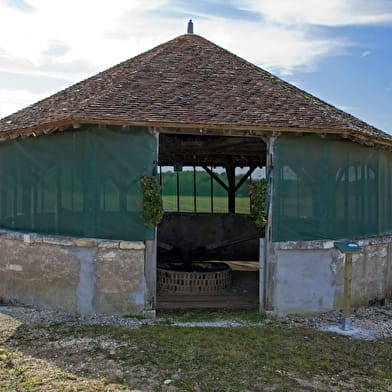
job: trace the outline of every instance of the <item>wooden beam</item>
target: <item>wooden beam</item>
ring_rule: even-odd
[[[237,185],[236,184],[235,190],[238,191],[238,190],[249,177],[254,171],[256,168],[256,166],[252,166],[241,179]]]
[[[268,126],[258,125],[224,124],[192,123],[181,123],[158,121],[140,121],[109,119],[83,118],[74,117],[64,120],[49,122],[34,126],[5,131],[0,131],[1,140],[21,136],[30,136],[34,133],[38,134],[44,132],[64,126],[73,126],[73,124],[89,124],[112,125],[139,126],[154,127],[159,128],[159,133],[168,133],[195,134],[202,135],[207,134],[239,136],[252,137],[262,137],[270,135],[274,132],[293,133],[321,133],[341,135],[360,140],[354,142],[371,143],[385,146],[392,150],[392,139],[387,136],[383,137],[380,135],[376,136],[364,134],[363,132],[357,130],[344,127],[340,128],[315,128],[293,127]]]
[[[65,125],[82,124],[122,125],[155,127],[159,128],[159,133],[186,133],[203,135],[213,130],[221,130],[225,132],[231,131],[231,136],[237,136],[236,131],[240,132],[245,132],[247,137],[257,137],[264,136],[263,133],[280,132],[299,133],[297,132],[310,133],[319,133],[340,134],[344,133],[348,135],[368,139],[372,139],[374,142],[387,144],[392,146],[392,140],[387,140],[369,135],[365,135],[359,131],[353,130],[345,127],[339,128],[315,128],[295,127],[265,126],[261,125],[221,124],[195,123],[181,123],[157,121],[140,121],[109,119],[83,118],[76,117],[65,120],[49,122],[35,126],[0,132],[0,135],[9,136],[13,134],[21,135],[24,134],[30,134],[34,131],[43,131],[47,129],[58,128]],[[260,133],[255,132],[260,131]]]
[[[206,166],[202,166],[203,169],[216,181],[227,191],[229,192],[229,188],[217,175]]]

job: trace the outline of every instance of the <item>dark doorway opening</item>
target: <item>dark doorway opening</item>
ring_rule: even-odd
[[[258,229],[250,216],[251,202],[248,190],[249,185],[256,181],[262,181],[265,175],[266,145],[260,137],[244,137],[167,134],[161,134],[159,142],[159,174],[165,212],[163,222],[158,226],[157,247],[158,276],[157,289],[157,309],[190,308],[258,308],[259,292],[259,260],[260,238],[264,237],[263,230]],[[202,272],[216,269],[219,263],[228,264],[230,271],[230,284],[222,288],[221,281],[225,279],[217,275],[207,282],[206,274],[197,278],[188,275],[174,274],[172,278],[165,270],[175,270],[177,264],[186,264],[185,273],[197,269],[194,265],[199,265]],[[196,279],[206,279],[198,288],[194,287]],[[183,287],[184,280],[189,280],[192,287]],[[218,283],[213,287],[214,280]]]

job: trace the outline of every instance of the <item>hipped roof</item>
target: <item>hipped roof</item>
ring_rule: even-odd
[[[187,33],[74,85],[1,120],[0,131],[3,136],[25,134],[75,124],[90,123],[156,126],[160,127],[201,128],[240,130],[313,132],[342,134],[351,137],[392,145],[392,137],[360,120],[324,102],[197,35]]]

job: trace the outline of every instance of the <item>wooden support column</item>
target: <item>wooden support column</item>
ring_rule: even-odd
[[[351,306],[352,284],[352,253],[364,252],[364,250],[358,243],[351,241],[337,241],[333,244],[344,254],[344,303],[342,323],[342,330],[347,331],[351,330]]]
[[[235,213],[235,200],[236,194],[235,173],[235,166],[231,164],[229,164],[225,166],[227,178],[228,180],[228,212],[231,213]]]
[[[226,175],[228,180],[228,185],[225,184],[211,169],[206,166],[202,166],[203,168],[211,177],[213,179],[227,191],[228,195],[228,211],[235,214],[235,201],[236,193],[238,190],[250,176],[256,168],[258,166],[251,166],[245,175],[241,179],[237,185],[235,182],[236,178],[235,173],[235,165],[226,165],[225,167],[226,171]]]
[[[273,216],[272,212],[273,202],[273,178],[274,156],[274,146],[276,139],[275,135],[267,139],[266,169],[267,173],[267,195],[268,199],[267,208],[267,221],[265,229],[264,254],[264,258],[260,257],[259,291],[259,298],[260,310],[273,310],[273,301],[275,289],[276,263],[277,262],[274,247],[272,241],[272,230]]]
[[[176,171],[176,198],[177,208],[177,212],[180,212],[180,190],[179,175],[179,171]]]
[[[197,189],[196,172],[196,168],[197,167],[193,166],[193,194],[194,210],[195,214],[197,211]]]
[[[149,315],[155,317],[156,302],[157,280],[157,229],[155,226],[154,236],[154,240],[146,240],[145,243],[144,273],[146,285],[145,289],[144,302],[144,313]],[[156,140],[156,157],[158,157],[159,147],[159,134],[156,128],[149,128],[149,130],[154,136]]]
[[[144,264],[146,284],[145,292],[144,305],[144,311],[154,311],[156,307],[157,271],[157,239],[156,241],[157,234],[157,230],[155,230],[155,239],[151,240],[145,241],[145,260]]]
[[[344,280],[344,310],[343,317],[346,318],[350,318],[351,314],[351,303],[352,281],[352,253],[347,253],[345,257]]]

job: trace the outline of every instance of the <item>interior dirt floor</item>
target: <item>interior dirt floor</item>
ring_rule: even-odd
[[[258,309],[259,303],[259,263],[251,261],[225,261],[232,269],[232,283],[230,288],[214,294],[207,293],[203,294],[192,293],[188,294],[178,293],[180,294],[159,292],[157,294],[157,310],[168,309]]]

